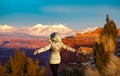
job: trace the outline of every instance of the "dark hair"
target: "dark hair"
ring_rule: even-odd
[[[57,32],[53,32],[50,36],[51,41],[55,36],[56,36]]]

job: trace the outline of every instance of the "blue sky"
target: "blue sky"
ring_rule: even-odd
[[[78,30],[79,29],[83,29],[89,27],[97,27],[95,26],[103,27],[105,23],[105,20],[106,14],[109,14],[110,18],[114,20],[116,23],[118,28],[120,28],[120,0],[0,0],[0,25],[6,24],[11,25],[17,27],[27,27],[32,26],[36,24],[43,24],[48,25],[59,24],[63,24],[72,29]]]

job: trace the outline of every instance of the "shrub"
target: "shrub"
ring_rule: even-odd
[[[34,62],[33,61],[31,58],[27,57],[26,58],[25,52],[21,52],[18,50],[16,50],[15,53],[14,57],[10,57],[9,61],[7,65],[7,71],[8,69],[7,76],[43,76],[45,68],[43,67],[38,68],[38,64],[39,62],[38,61]]]
[[[5,67],[1,65],[1,62],[0,64],[0,76],[5,76]]]

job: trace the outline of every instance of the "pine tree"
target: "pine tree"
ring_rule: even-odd
[[[109,52],[105,52],[104,48],[103,43],[96,43],[93,50],[94,50],[94,55],[96,67],[100,73],[101,73],[104,66],[108,63],[109,58],[110,54],[109,56],[110,53]]]
[[[7,76],[43,76],[45,68],[44,67],[40,67],[38,70],[38,64],[39,62],[38,61],[34,62],[33,61],[31,58],[27,57],[26,58],[25,52],[21,52],[18,50],[16,50],[15,53],[14,57],[10,57],[9,61],[7,65],[7,71],[8,69]]]
[[[106,36],[107,38],[110,38],[111,37],[116,45],[116,39],[118,34],[117,28],[115,22],[113,20],[110,21],[109,15],[106,15],[106,24],[104,25],[104,27],[100,35],[100,38],[102,40],[102,37]],[[115,45],[115,46],[117,46]]]
[[[9,69],[9,73],[10,75],[14,75],[15,76],[15,75],[22,76],[24,73],[26,69],[26,65],[25,67],[26,63],[26,57],[24,52],[21,52],[18,50],[15,51],[15,56],[14,57],[10,57],[7,67]]]
[[[1,65],[1,62],[0,64],[0,76],[5,76],[5,67]]]
[[[34,63],[31,58],[27,58],[27,62],[26,67],[27,67],[27,71],[25,75],[28,76],[43,76],[45,69],[45,67],[42,67],[38,68],[39,61],[37,61]]]
[[[111,21],[108,15],[106,15],[106,24],[105,24],[103,29],[101,33],[100,32],[100,36],[98,42],[95,43],[97,44],[95,44],[93,49],[94,51],[94,55],[96,67],[100,73],[101,74],[103,74],[104,69],[108,64],[110,59],[110,55],[113,54],[114,54],[116,46],[117,31],[116,25],[112,19]]]

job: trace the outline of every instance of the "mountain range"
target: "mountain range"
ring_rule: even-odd
[[[58,32],[63,36],[75,35],[75,33],[81,33],[82,34],[86,32],[90,32],[93,31],[99,27],[89,28],[87,28],[83,30],[73,30],[62,24],[54,25],[47,25],[37,24],[35,25],[34,25],[30,27],[19,28],[8,25],[0,25],[0,34],[4,34],[8,35],[12,36],[10,35],[19,36],[24,36],[22,37],[27,36],[49,36],[50,34],[50,33],[54,32]]]
[[[47,37],[53,32],[58,32],[60,33],[62,37],[69,37],[74,35],[75,37],[76,33],[81,33],[83,35],[87,33],[87,35],[95,32],[91,32],[95,30],[95,29],[99,29],[97,27],[91,28],[87,28],[83,30],[73,30],[64,25],[60,24],[56,25],[46,25],[38,24],[30,27],[25,27],[21,28],[15,27],[8,25],[0,25],[0,47],[9,48],[7,47],[12,48],[19,48],[23,47],[28,48],[36,48],[44,46],[49,42],[47,41],[48,39]],[[96,31],[96,34],[100,33]]]

